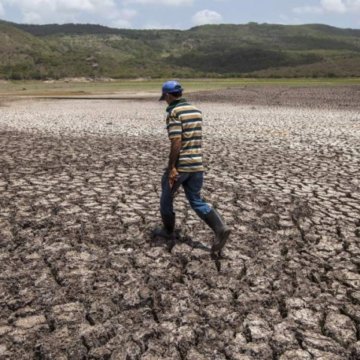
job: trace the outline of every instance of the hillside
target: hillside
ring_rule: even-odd
[[[291,26],[249,23],[245,25],[209,25],[193,28],[185,31],[175,30],[141,30],[115,29],[92,24],[80,25],[75,24],[55,25],[28,25],[14,24],[0,21],[0,77],[13,79],[30,78],[40,79],[49,77],[56,78],[72,76],[111,77],[115,78],[148,77],[171,77],[238,76],[287,77],[360,76],[360,30],[350,29],[341,29],[324,25],[307,25]]]

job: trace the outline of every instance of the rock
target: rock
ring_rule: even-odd
[[[0,336],[2,336],[8,333],[12,330],[12,328],[8,326],[0,326]]]
[[[322,351],[315,349],[310,349],[309,352],[312,356],[312,359],[323,360],[342,360],[346,359],[347,360],[349,358],[345,355],[338,355],[331,352]]]
[[[241,333],[237,333],[235,336],[235,337],[232,342],[238,346],[245,345],[247,342],[245,336]]]
[[[41,315],[37,316],[31,316],[23,318],[21,318],[15,322],[15,326],[16,326],[23,329],[30,329],[35,327],[47,325],[45,316]]]
[[[290,326],[288,322],[284,321],[283,323],[278,324],[274,326],[274,333],[271,339],[278,353],[282,353],[286,350],[296,349],[298,347],[298,343],[295,336],[295,332],[293,331],[292,326]]]
[[[360,322],[360,305],[354,305],[347,303],[342,308],[343,312],[353,320],[354,322],[359,324]]]
[[[271,336],[272,335],[272,331],[270,328],[269,324],[258,316],[256,315],[249,315],[245,320],[243,324],[247,330],[251,338],[252,343],[253,342],[264,341],[268,340]]]
[[[360,288],[360,274],[345,269],[335,273],[335,277],[340,281],[344,282],[347,285],[355,289],[356,290]]]
[[[249,343],[243,346],[242,347],[242,352],[245,352],[245,354],[253,357],[256,359],[272,359],[273,355],[272,349],[271,348],[268,344],[264,343]]]
[[[239,357],[241,352],[242,347],[246,345],[247,343],[245,336],[241,333],[237,333],[233,339],[229,342],[228,341],[228,345],[225,349],[227,356],[231,358],[238,359],[238,355]]]
[[[359,227],[355,229],[355,234],[359,239],[360,237],[360,227]]]
[[[7,349],[6,345],[0,344],[0,357],[5,359],[9,354],[7,350]]]
[[[96,360],[109,359],[111,355],[111,350],[110,350],[104,346],[105,347],[101,347],[93,349],[89,352],[89,357],[92,359]]]
[[[351,293],[350,296],[353,301],[358,305],[360,305],[360,291],[355,291]]]
[[[255,358],[253,357],[245,354],[237,353],[233,353],[226,348],[225,351],[227,358],[229,358],[233,360],[252,360]]]
[[[343,355],[345,351],[340,345],[330,338],[324,336],[316,333],[307,332],[303,335],[304,337],[302,344],[303,348],[311,353],[317,350],[323,352],[327,352],[339,355]]]
[[[289,312],[290,309],[301,309],[305,307],[306,306],[306,302],[303,299],[299,298],[289,298],[285,300],[286,308]]]
[[[305,327],[311,329],[319,329],[320,325],[321,314],[315,312],[311,310],[306,308],[301,308],[303,309],[291,310],[289,311],[288,318]]]
[[[354,324],[349,317],[344,315],[332,312],[327,315],[325,322],[325,326],[324,326],[326,334],[346,347],[351,344],[355,342],[357,338],[356,333],[356,328]]]
[[[352,345],[351,350],[351,360],[356,360],[360,359],[360,341],[357,341],[356,343]]]
[[[186,358],[188,360],[207,360],[205,356],[198,352],[195,348],[191,348],[187,353]]]
[[[313,359],[310,353],[306,351],[302,350],[290,350],[288,351],[287,351],[280,356],[279,360],[309,360]]]
[[[85,327],[80,334],[81,337],[87,348],[97,348],[102,346],[106,344],[111,338],[115,336],[116,332],[114,328],[107,324],[106,326],[100,325]]]
[[[80,324],[85,321],[85,310],[83,305],[77,302],[72,303],[68,303],[54,306],[50,312],[50,318],[54,323],[57,328],[65,324],[69,324],[74,323]]]
[[[81,359],[85,358],[88,354],[88,349],[84,346],[83,342],[77,333],[72,333],[67,326],[55,330],[42,337],[38,341],[36,348],[38,358],[53,359],[65,360],[70,359]]]
[[[291,228],[295,226],[293,222],[291,221],[284,220],[280,220],[279,222],[279,226],[283,228]]]

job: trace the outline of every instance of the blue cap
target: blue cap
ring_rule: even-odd
[[[165,99],[165,95],[168,94],[173,94],[182,93],[183,89],[181,85],[178,81],[172,80],[165,82],[162,87],[162,95],[159,100],[160,101]]]

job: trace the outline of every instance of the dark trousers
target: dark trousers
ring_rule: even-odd
[[[166,217],[174,215],[173,201],[176,193],[180,186],[182,185],[184,189],[186,197],[190,205],[201,219],[211,211],[212,207],[201,198],[201,191],[203,184],[204,176],[204,172],[180,172],[172,189],[170,189],[169,180],[169,171],[166,170],[162,178],[162,192],[160,202],[160,207],[161,215]]]

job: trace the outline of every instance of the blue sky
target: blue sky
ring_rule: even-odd
[[[0,19],[22,23],[33,23],[38,24],[75,22],[100,24],[113,27],[142,29],[157,28],[187,29],[194,26],[206,24],[229,23],[241,24],[250,22],[288,24],[322,23],[345,28],[360,28],[360,0],[229,0],[0,0]]]

